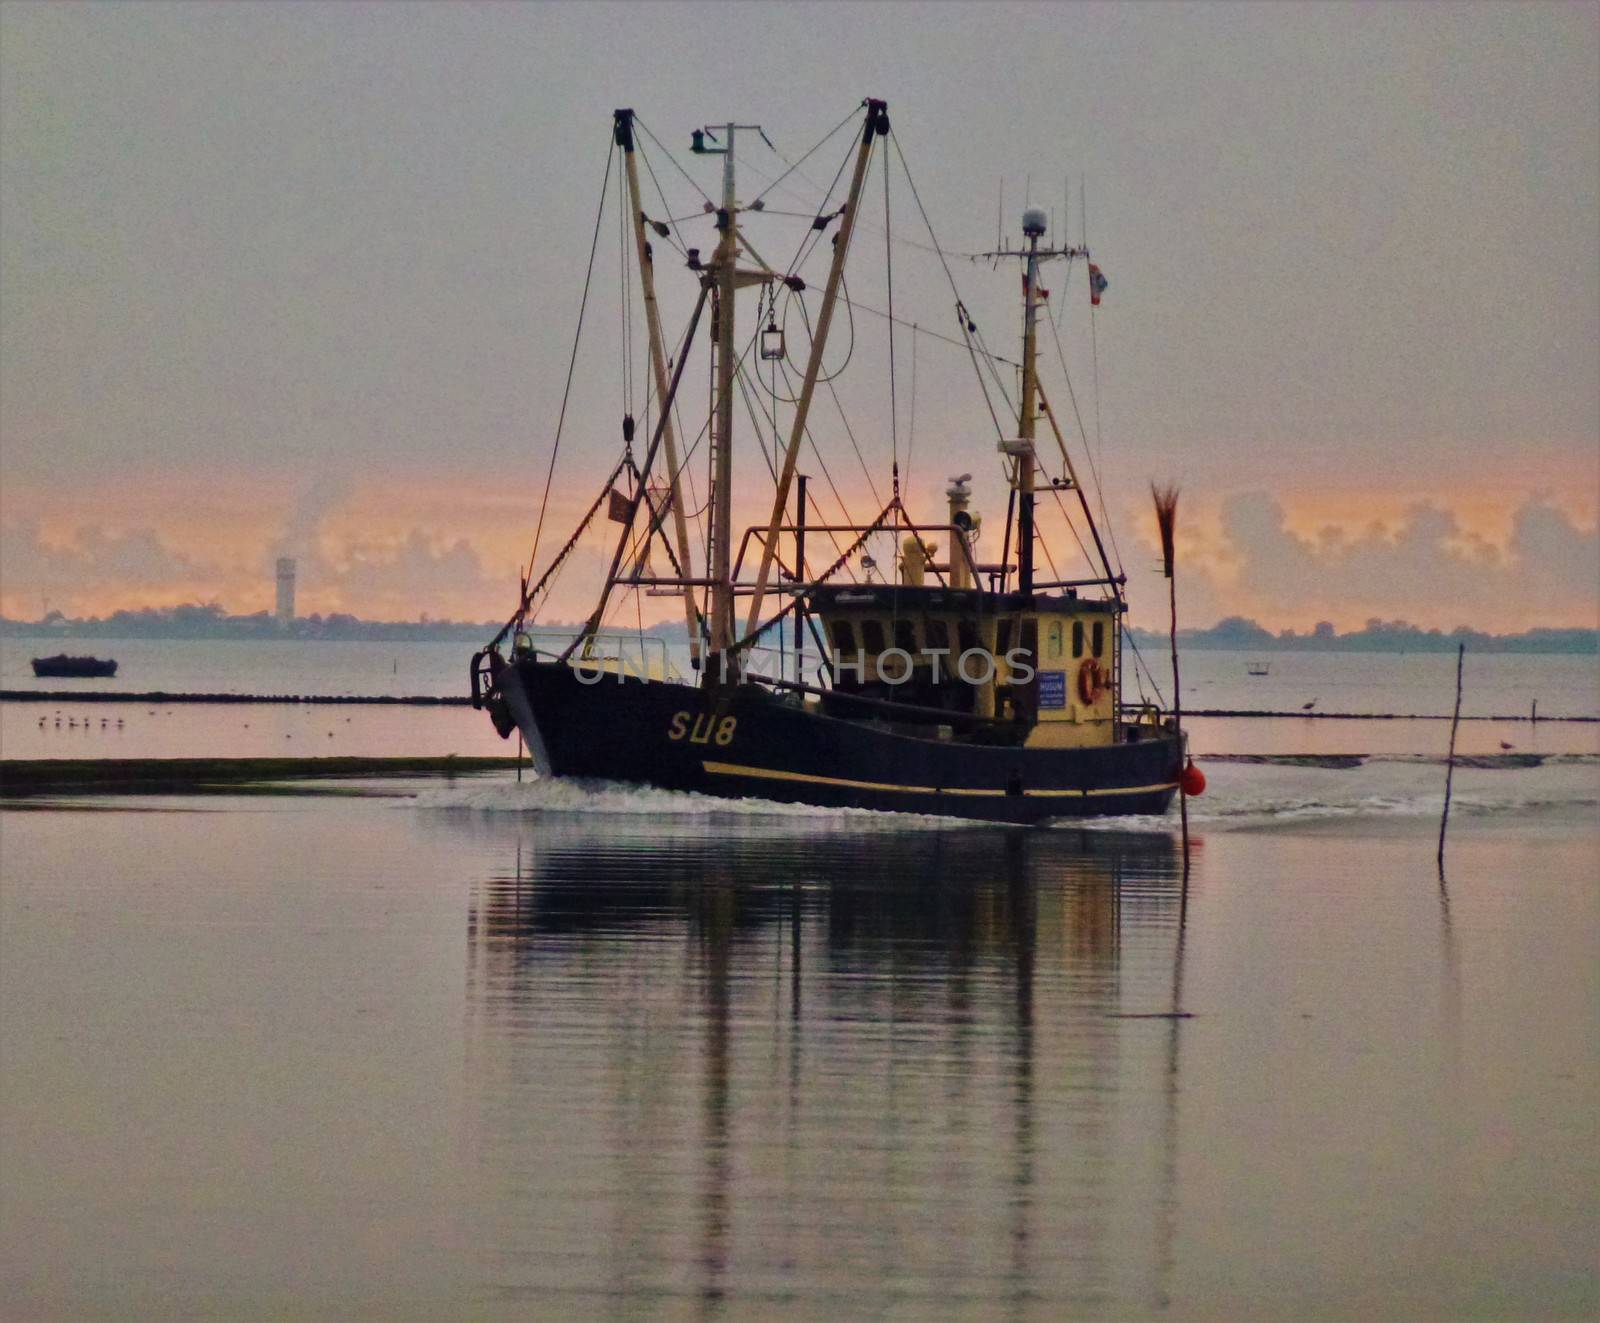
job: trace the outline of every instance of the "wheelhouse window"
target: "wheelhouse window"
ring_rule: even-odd
[[[861,621],[863,648],[867,653],[875,655],[881,653],[885,650],[885,636],[882,622],[875,618],[868,618]]]
[[[949,640],[948,624],[945,620],[936,618],[926,621],[925,632],[927,641],[925,646],[930,649],[936,649],[948,650],[950,645]]]
[[[1063,655],[1063,624],[1058,620],[1054,620],[1049,624],[1047,636],[1048,652],[1051,659],[1060,659]]]
[[[841,654],[854,654],[857,650],[852,623],[848,620],[838,619],[830,623],[830,632],[835,652]]]
[[[894,622],[894,646],[907,652],[913,654],[917,651],[914,624],[911,619],[904,617],[897,617]]]
[[[1072,655],[1074,659],[1082,658],[1084,650],[1084,629],[1082,620],[1074,620],[1072,626]]]
[[[1098,621],[1093,624],[1092,635],[1093,654],[1097,658],[1104,656],[1105,630],[1104,622]]]

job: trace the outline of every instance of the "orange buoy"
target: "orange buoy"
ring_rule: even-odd
[[[1108,678],[1094,658],[1090,658],[1081,665],[1078,672],[1078,690],[1081,701],[1086,705],[1094,705],[1104,691]]]
[[[1189,797],[1197,797],[1203,794],[1207,783],[1203,773],[1190,758],[1180,775],[1180,785],[1185,795]]]

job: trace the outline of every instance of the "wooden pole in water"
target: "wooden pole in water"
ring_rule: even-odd
[[[1447,773],[1437,859],[1442,874],[1445,842],[1452,789],[1455,745],[1460,716],[1464,654],[1464,642],[1458,645],[1458,659],[1455,702],[1447,761]]]
[[[1175,547],[1175,519],[1179,490],[1174,484],[1159,488],[1152,484],[1152,496],[1154,501],[1163,556],[1163,570],[1169,584],[1170,631],[1174,694],[1173,700],[1174,730],[1179,736],[1180,767],[1179,774],[1180,812],[1186,881],[1189,858],[1189,835],[1183,759],[1185,751],[1182,739],[1181,710],[1181,688],[1176,631]]]

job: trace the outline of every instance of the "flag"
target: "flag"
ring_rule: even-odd
[[[609,491],[608,512],[608,518],[612,521],[625,524],[629,522],[629,516],[632,505],[631,501],[613,488]]]
[[[1026,299],[1029,285],[1029,277],[1025,271],[1022,275],[1022,285],[1024,298]],[[1048,299],[1049,293],[1048,289],[1041,286],[1037,290],[1038,296],[1041,300]]]
[[[1088,268],[1089,276],[1089,284],[1092,306],[1098,306],[1101,301],[1101,296],[1108,286],[1108,281],[1096,264],[1090,263]]]

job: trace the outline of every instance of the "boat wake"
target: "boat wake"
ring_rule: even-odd
[[[744,819],[781,819],[787,823],[886,830],[971,828],[984,825],[961,819],[853,808],[830,808],[749,798],[736,799],[615,782],[564,778],[548,778],[518,782],[494,781],[471,786],[425,790],[409,802],[412,807],[430,810],[459,810],[471,812],[669,818],[737,817]]]
[[[1210,782],[1205,796],[1188,801],[1191,827],[1216,831],[1243,830],[1333,821],[1366,822],[1424,820],[1436,824],[1443,808],[1443,759],[1429,756],[1240,755],[1200,759]],[[1501,755],[1458,758],[1452,801],[1452,817],[1486,819],[1553,814],[1588,819],[1600,805],[1600,757],[1585,755]],[[1169,832],[1177,828],[1176,812],[1163,818],[1108,818],[1072,826]]]
[[[1189,800],[1190,825],[1215,832],[1331,822],[1437,820],[1443,804],[1442,760],[1428,756],[1242,755],[1201,759],[1211,782],[1205,796]],[[496,778],[453,787],[423,789],[408,805],[431,811],[669,820],[686,825],[696,820],[735,819],[753,828],[764,822],[774,830],[946,830],[985,827],[966,820],[852,808],[828,808],[751,798],[735,799],[607,781],[555,778],[512,781]],[[1600,805],[1600,756],[1552,755],[1538,759],[1458,758],[1452,812],[1466,819],[1554,813],[1593,814]],[[1170,834],[1179,828],[1176,809],[1166,815],[1057,819],[1056,828]]]

